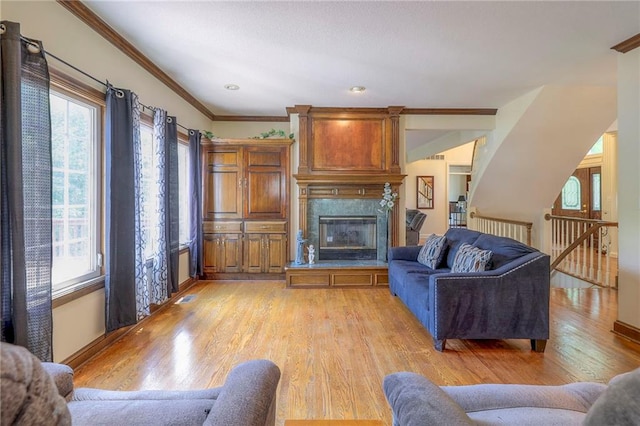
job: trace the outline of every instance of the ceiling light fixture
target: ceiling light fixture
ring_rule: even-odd
[[[349,89],[349,90],[354,93],[361,93],[365,91],[367,89],[363,86],[354,86]]]
[[[241,87],[235,84],[225,84],[224,87],[225,89],[230,90],[239,90],[240,88]]]

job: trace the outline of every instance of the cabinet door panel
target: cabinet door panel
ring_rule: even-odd
[[[221,272],[230,273],[237,273],[242,271],[242,240],[240,234],[224,234],[222,244],[223,250],[222,254],[223,258],[224,268]]]
[[[204,153],[203,176],[204,181],[203,200],[203,217],[207,219],[222,218],[242,218],[242,199],[243,187],[242,164],[242,152],[236,147],[219,147]]]
[[[288,163],[287,149],[282,147],[247,147],[244,156],[245,197],[244,210],[244,217],[248,219],[285,219],[288,203],[287,188]]]
[[[284,177],[278,170],[273,172],[251,172],[248,176],[248,188],[246,204],[247,212],[247,217],[256,218],[283,218],[283,205],[282,200],[284,197],[284,187],[283,183]]]
[[[238,189],[241,183],[239,171],[213,171],[207,173],[207,180],[208,192],[205,197],[205,218],[211,219],[218,218],[242,218],[241,195],[241,188]]]
[[[268,148],[248,148],[246,158],[247,158],[246,163],[248,167],[272,167],[279,168],[282,166],[283,158],[280,148],[266,150]]]
[[[259,273],[263,272],[264,252],[263,250],[264,244],[263,234],[246,234],[245,237],[244,260],[244,271],[248,273]]]
[[[266,271],[268,273],[280,273],[284,272],[284,268],[287,260],[287,238],[285,234],[269,234],[267,242]]]
[[[217,261],[217,247],[219,243],[219,239],[217,236],[210,234],[205,234],[203,240],[203,271],[206,273],[212,273],[217,271],[218,262]]]

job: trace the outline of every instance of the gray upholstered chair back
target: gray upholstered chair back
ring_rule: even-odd
[[[406,216],[406,245],[417,245],[419,240],[419,233],[421,228],[423,224],[426,219],[427,215],[419,210],[415,209],[407,209]]]

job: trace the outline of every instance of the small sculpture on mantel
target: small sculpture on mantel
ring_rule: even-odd
[[[309,265],[313,265],[315,262],[315,249],[313,244],[310,244],[308,248],[308,261]]]
[[[302,230],[298,230],[296,238],[296,257],[294,263],[298,265],[306,263],[304,261],[304,244],[307,240],[303,238],[303,232]]]

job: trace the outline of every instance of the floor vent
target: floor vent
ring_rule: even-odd
[[[444,160],[445,158],[446,157],[442,154],[437,154],[424,158],[427,160]]]
[[[175,304],[179,304],[186,303],[190,302],[195,299],[196,296],[194,295],[189,295],[182,297],[175,302]]]

